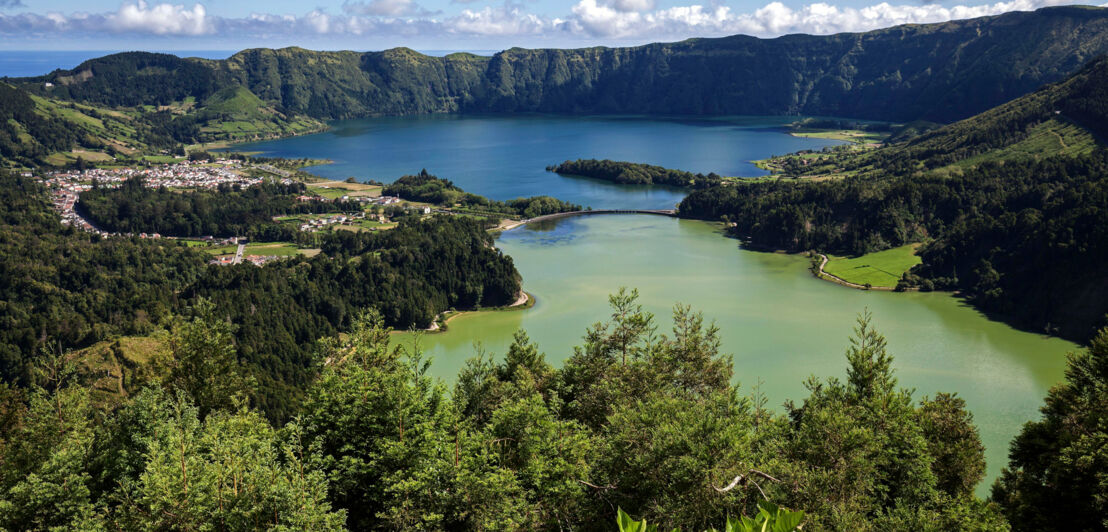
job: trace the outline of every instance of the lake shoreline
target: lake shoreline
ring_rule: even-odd
[[[531,308],[535,305],[537,300],[534,295],[521,289],[521,292],[516,301],[509,305],[497,307],[456,311],[447,311],[439,314],[433,321],[431,326],[422,329],[396,330],[392,331],[393,334],[405,334],[411,332],[418,332],[424,334],[441,334],[449,331],[449,322],[460,316],[470,314],[479,314],[497,312],[510,312],[526,310]]]
[[[814,276],[818,279],[854,289],[869,291],[886,291],[895,292],[899,290],[894,288],[879,286],[870,286],[862,285],[848,281],[828,272],[824,271],[824,267],[830,260],[827,255],[820,253],[815,254],[822,259],[820,264],[812,269]],[[913,288],[908,289],[903,289],[899,291],[914,291],[919,289]]]

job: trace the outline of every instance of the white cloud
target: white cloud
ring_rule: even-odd
[[[303,23],[314,32],[318,34],[325,34],[330,33],[332,28],[331,23],[331,17],[325,13],[318,10],[313,10],[313,11],[304,16]]]
[[[998,14],[1018,10],[1031,10],[1046,6],[1070,3],[1064,0],[1015,0],[975,6],[960,5],[947,7],[937,4],[892,5],[886,2],[861,8],[840,7],[820,2],[793,9],[778,1],[772,2],[750,13],[734,13],[730,7],[721,5],[707,6],[700,5],[678,6],[646,13],[620,11],[595,0],[581,0],[572,8],[573,16],[569,22],[577,29],[595,37],[617,38],[700,36],[714,36],[741,33],[765,37],[794,33],[827,34],[842,32],[859,32],[908,23],[928,23]]]
[[[141,0],[136,3],[123,3],[116,12],[96,14],[79,12],[67,14],[52,12],[44,14],[24,13],[13,15],[0,15],[0,36],[11,35],[42,34],[40,35],[81,33],[88,34],[125,34],[171,36],[199,36],[213,33],[219,19],[207,15],[205,7],[201,4],[195,4],[189,9],[183,5],[163,3],[152,6]]]
[[[549,19],[525,12],[519,6],[506,3],[503,7],[493,8],[487,6],[481,10],[477,11],[466,9],[459,15],[445,20],[444,25],[447,30],[456,33],[497,36],[537,34],[554,27],[554,23]]]
[[[455,36],[499,38],[526,37],[530,40],[554,38],[560,43],[587,42],[638,42],[743,33],[766,38],[791,33],[827,34],[841,32],[858,32],[907,23],[932,23],[1070,3],[1065,0],[1011,0],[979,5],[904,4],[898,5],[883,2],[863,7],[846,7],[820,2],[793,9],[776,0],[750,12],[735,12],[731,7],[716,3],[709,5],[696,4],[649,10],[654,0],[579,0],[563,18],[545,17],[528,12],[523,5],[509,1],[498,7],[464,9],[453,17],[427,13],[413,0],[349,0],[344,5],[345,14],[335,16],[319,8],[302,15],[255,14],[245,17],[227,18],[210,15],[202,4],[185,5],[167,3],[149,4],[141,1],[124,3],[116,12],[94,14],[80,12],[0,15],[0,38],[16,38],[29,35],[48,37],[79,35],[123,34],[191,37],[205,35],[231,37],[241,40],[272,39],[294,40],[305,34],[324,37],[367,36],[384,43],[397,36],[422,39]]]
[[[628,12],[636,12],[649,11],[655,9],[655,0],[607,0],[605,3],[617,11]]]
[[[416,16],[430,16],[438,13],[425,9],[413,0],[386,0],[352,1],[348,0],[342,4],[343,11],[352,15],[401,17]]]
[[[140,0],[136,3],[124,3],[118,11],[105,17],[105,25],[109,30],[117,32],[151,33],[158,35],[201,35],[210,33],[213,29],[202,4],[194,4],[190,9],[182,5],[163,3],[150,7],[144,0]]]

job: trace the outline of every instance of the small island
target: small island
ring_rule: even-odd
[[[726,179],[714,173],[705,174],[671,169],[653,165],[621,161],[589,159],[567,160],[560,164],[548,166],[546,170],[560,175],[579,176],[604,180],[622,184],[663,185],[694,189],[708,188],[722,183]]]
[[[483,217],[532,218],[545,215],[583,210],[580,205],[573,204],[548,196],[537,196],[501,201],[491,200],[485,197],[467,192],[454,185],[452,181],[429,174],[425,168],[419,174],[403,176],[384,188],[382,193],[389,196],[395,196],[408,201],[425,203],[448,209],[454,214],[469,214]]]

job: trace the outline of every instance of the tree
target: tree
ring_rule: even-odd
[[[591,477],[590,459],[593,452],[593,443],[584,427],[574,421],[560,420],[550,411],[540,395],[536,393],[529,397],[507,401],[496,410],[483,434],[484,440],[493,450],[497,465],[504,470],[511,471],[524,492],[522,499],[526,501],[526,529],[548,527],[570,528],[586,519],[584,511],[589,500],[588,488],[581,482]]]
[[[549,400],[556,371],[545,360],[544,356],[530,340],[525,331],[517,330],[502,363],[497,363],[483,352],[467,360],[460,372],[454,388],[453,399],[460,417],[476,427],[482,427],[487,423],[493,412],[508,400],[528,398],[537,393]]]
[[[401,347],[389,348],[388,332],[379,313],[371,311],[359,316],[354,322],[348,343],[328,342],[322,346],[321,357],[325,364],[320,378],[311,388],[303,405],[300,421],[305,447],[311,450],[308,466],[324,471],[330,480],[330,500],[349,512],[350,526],[360,529],[380,527],[409,528],[435,527],[442,521],[444,500],[433,493],[448,484],[452,472],[445,467],[455,447],[455,439],[447,430],[454,425],[441,385],[436,385],[426,374],[427,366],[417,349],[409,353]]]
[[[10,530],[80,529],[95,530],[105,528],[90,486],[92,479],[86,468],[92,454],[95,412],[91,404],[88,389],[76,382],[76,369],[69,354],[44,353],[37,369],[38,381],[30,391],[28,404],[0,450],[0,527]]]
[[[295,424],[288,426],[284,442],[260,414],[244,409],[237,412],[215,411],[202,421],[198,410],[182,392],[160,402],[164,411],[145,440],[147,461],[136,483],[123,485],[121,497],[124,501],[117,513],[116,522],[124,528],[138,530],[195,529],[344,530],[345,512],[332,510],[327,500],[327,481],[323,474],[305,467],[300,427]]]
[[[596,483],[610,488],[594,508],[616,504],[646,517],[666,529],[681,526],[703,530],[733,514],[756,510],[755,503],[766,495],[775,499],[783,494],[773,481],[762,478],[747,483],[745,478],[753,468],[776,479],[778,462],[768,451],[775,450],[768,437],[757,438],[749,401],[740,398],[732,391],[696,399],[673,397],[664,392],[652,394],[637,401],[622,402],[609,417],[600,437],[602,443],[597,461]],[[743,478],[734,486],[727,488],[737,476]]]
[[[973,424],[973,417],[966,407],[965,401],[953,394],[939,393],[933,399],[923,398],[917,411],[920,426],[928,443],[929,454],[933,457],[932,469],[937,481],[937,488],[952,497],[963,497],[971,495],[976,485],[983,479],[985,472],[984,448],[976,428]]]
[[[867,400],[879,396],[886,396],[894,391],[897,382],[892,372],[892,359],[886,350],[886,339],[871,326],[872,314],[866,309],[858,319],[854,331],[855,335],[850,340],[850,346],[847,351],[848,371],[848,382],[854,395],[860,400]]]
[[[1065,381],[1052,389],[1047,396],[1040,420],[1027,423],[1010,445],[1009,464],[992,488],[992,499],[1001,505],[1015,531],[1052,529],[1086,531],[1108,529],[1108,327],[1099,331],[1086,351],[1069,355]]]
[[[895,389],[897,382],[892,369],[892,357],[886,350],[886,340],[871,326],[872,315],[867,311],[859,316],[846,354],[849,364],[846,384],[832,378],[823,383],[811,378],[807,384],[810,394],[801,407],[788,406],[794,429],[790,437],[790,453],[802,466],[796,478],[801,487],[793,504],[804,508],[825,527],[836,528],[855,522],[871,522],[873,518],[900,505],[915,507],[926,505],[934,499],[936,479],[931,470],[932,459],[908,391]]]
[[[621,287],[617,293],[608,297],[613,312],[608,322],[595,324],[586,331],[584,346],[575,348],[574,354],[566,363],[560,375],[558,386],[567,416],[595,428],[603,424],[604,419],[625,392],[622,388],[626,380],[619,376],[628,372],[628,362],[636,362],[653,350],[654,336],[653,315],[643,310],[641,305],[637,303],[638,291]]]
[[[226,319],[218,316],[215,305],[208,299],[199,299],[192,309],[192,317],[188,319],[178,318],[173,325],[168,342],[172,356],[165,362],[169,367],[166,383],[169,388],[181,390],[189,396],[203,418],[213,410],[231,406],[236,401],[249,397],[254,383],[243,375],[243,371],[237,359],[234,338],[235,326]]]

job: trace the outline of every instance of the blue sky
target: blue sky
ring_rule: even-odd
[[[293,45],[319,49],[377,50],[402,45],[423,50],[495,50],[510,47],[572,47],[598,45],[626,45],[743,33],[767,38],[790,33],[826,34],[847,31],[862,31],[906,23],[938,22],[1071,3],[1066,0],[1015,0],[984,2],[977,0],[827,0],[815,3],[792,0],[351,0],[188,1],[128,0],[0,0],[0,50],[112,50],[135,49],[178,50],[229,50],[260,46],[276,47]]]

